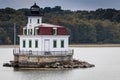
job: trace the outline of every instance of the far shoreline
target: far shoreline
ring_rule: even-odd
[[[120,44],[70,44],[69,47],[120,47]],[[19,48],[19,45],[0,45],[0,48]]]
[[[68,46],[70,47],[120,47],[120,44],[72,44],[70,45]]]

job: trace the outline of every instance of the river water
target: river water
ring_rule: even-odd
[[[8,61],[13,60],[13,57],[12,52],[13,52],[12,48],[0,48],[0,80],[120,80],[120,47],[109,47],[95,48],[89,47],[91,48],[86,48],[76,47],[78,48],[72,47],[73,50],[74,48],[74,58],[79,60],[86,61],[90,63],[95,64],[95,67],[91,68],[84,69],[80,69],[64,70],[59,71],[55,70],[51,71],[42,71],[38,70],[30,71],[16,71],[12,68],[6,67],[2,67],[3,63],[10,62]]]

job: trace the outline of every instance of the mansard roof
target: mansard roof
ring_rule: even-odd
[[[38,35],[54,35],[53,32],[54,29],[56,29],[56,33],[57,31],[56,35],[69,35],[69,34],[66,28],[62,26],[55,25],[51,24],[42,23],[41,25],[38,25],[34,28],[38,29],[39,33],[38,31]],[[21,30],[20,35],[23,35],[23,31],[22,32]],[[27,27],[24,27],[24,29],[27,29]]]
[[[39,29],[39,35],[53,35],[53,29],[56,29],[57,31],[57,35],[69,35],[67,29],[64,27],[55,25],[47,24],[43,24],[39,26],[37,26]]]

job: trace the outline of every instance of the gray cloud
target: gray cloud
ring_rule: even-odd
[[[81,10],[94,10],[98,8],[113,8],[120,9],[119,5],[120,1],[118,0],[103,0],[105,1],[101,0],[0,0],[0,8],[10,7],[13,8],[17,9],[22,8],[28,8],[36,2],[40,7],[45,7],[50,6],[48,7],[53,7],[59,5],[57,6],[62,6],[63,9],[67,9],[76,10],[80,9]]]

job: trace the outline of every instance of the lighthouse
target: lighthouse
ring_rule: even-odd
[[[71,61],[73,58],[73,50],[70,50],[68,44],[69,46],[69,38],[70,36],[66,28],[62,26],[45,23],[42,23],[42,16],[43,16],[40,11],[40,7],[35,3],[34,5],[30,7],[30,12],[27,14],[28,20],[27,24],[24,28],[23,26],[22,34],[19,35],[19,41],[20,43],[19,48],[13,50],[14,57],[14,61],[18,63],[18,66],[21,66],[28,67],[29,64],[29,67],[38,67],[43,63],[47,63],[61,61]]]

